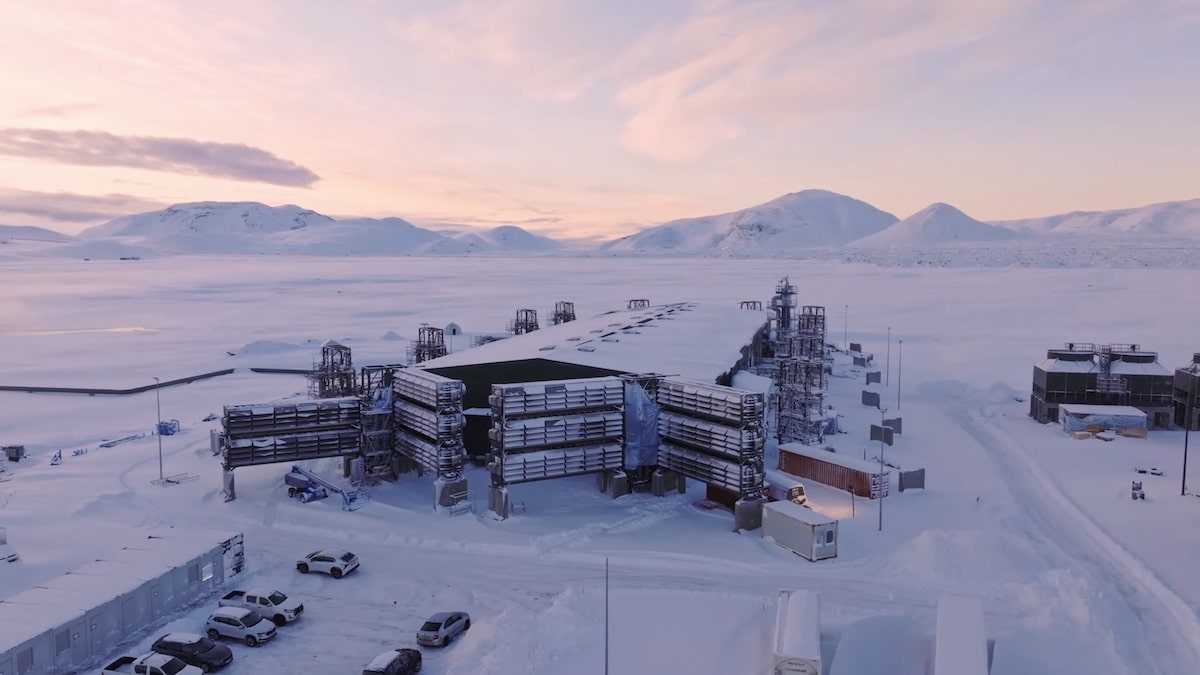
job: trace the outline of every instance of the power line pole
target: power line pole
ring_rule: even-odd
[[[844,346],[848,353],[850,351],[848,339],[848,303],[844,307]]]
[[[161,422],[162,418],[161,414],[160,391],[160,381],[158,377],[153,377],[156,383],[155,387],[156,399],[156,412],[157,420],[155,428],[155,433],[158,439],[158,459],[160,474],[160,481],[164,478],[163,465],[163,461],[161,433]]]
[[[900,401],[902,380],[902,349],[903,341],[901,338],[898,342],[898,382],[896,395],[897,397],[897,410],[900,410],[901,405]]]

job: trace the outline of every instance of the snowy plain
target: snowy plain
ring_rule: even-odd
[[[904,432],[884,458],[896,466],[928,469],[928,489],[889,496],[878,532],[876,505],[810,484],[815,509],[842,519],[838,559],[809,564],[753,532],[733,534],[731,516],[694,507],[704,488],[692,482],[688,495],[604,497],[587,477],[515,487],[528,510],[500,523],[485,516],[486,474],[469,472],[479,512],[450,519],[433,513],[431,481],[410,475],[372,488],[372,501],[358,512],[342,512],[333,500],[304,504],[286,498],[281,479],[287,465],[238,469],[238,499],[222,502],[219,461],[208,453],[209,415],[228,405],[306,396],[302,377],[238,373],[161,391],[163,419],[180,419],[183,433],[162,439],[167,473],[195,473],[199,480],[168,488],[150,486],[158,471],[155,436],[100,449],[99,441],[150,431],[155,420],[155,396],[98,397],[1,392],[0,443],[25,443],[31,456],[0,475],[0,520],[23,560],[0,567],[0,598],[75,568],[127,536],[165,526],[237,528],[247,536],[248,584],[274,586],[302,598],[309,613],[261,650],[238,649],[230,672],[354,672],[384,648],[413,646],[415,628],[431,612],[462,608],[474,617],[469,636],[443,651],[427,651],[425,673],[602,673],[604,652],[604,565],[609,559],[611,672],[767,673],[777,590],[808,587],[821,592],[825,672],[922,675],[939,594],[953,591],[983,598],[996,675],[1192,673],[1200,659],[1200,586],[1192,577],[1200,498],[1179,496],[1182,432],[1153,432],[1148,440],[1077,441],[1024,415],[1032,366],[1063,341],[1135,342],[1158,352],[1168,367],[1184,364],[1197,349],[1194,318],[1162,309],[1163,288],[1187,288],[1195,272],[1166,269],[891,268],[823,261],[651,258],[312,258],[293,256],[172,256],[132,261],[9,259],[0,262],[0,384],[130,387],[223,368],[308,367],[326,338],[351,345],[356,365],[400,362],[419,325],[457,323],[468,333],[500,331],[519,308],[536,308],[544,318],[556,300],[572,300],[581,316],[623,307],[628,298],[735,305],[739,300],[768,300],[779,277],[790,275],[802,303],[827,306],[830,343],[862,342],[881,368],[890,362],[883,404],[904,417]],[[839,451],[874,460],[880,451],[865,436],[880,412],[857,403],[864,376],[841,356],[829,391],[847,432],[828,439]],[[297,575],[295,557],[325,545],[345,545],[360,555],[364,567],[342,581]],[[198,628],[215,600],[113,652],[137,654],[167,630]],[[1147,501],[1129,500],[1129,480],[1146,478]],[[912,658],[883,659],[862,646],[904,650]],[[1133,473],[1142,464],[1164,469],[1162,478]],[[314,462],[316,471],[336,476],[333,462]],[[50,456],[61,448],[64,462],[50,467]]]

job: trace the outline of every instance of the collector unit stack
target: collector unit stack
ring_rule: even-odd
[[[466,454],[463,442],[464,417],[463,412],[463,399],[465,388],[463,382],[418,369],[406,368],[393,372],[393,421],[395,432],[395,447],[398,453],[423,469],[436,473],[436,507],[458,512],[458,505],[467,502],[470,496],[463,470]]]
[[[717,385],[668,377],[659,383],[656,396],[660,410],[658,418],[660,442],[657,461],[661,468],[676,472],[736,496],[735,519],[739,529],[755,529],[761,525],[764,476],[763,450],[765,441],[765,402],[763,394]]]
[[[492,477],[488,508],[500,518],[506,518],[511,510],[507,491],[508,485],[569,476],[620,470],[623,466],[624,403],[625,387],[617,376],[579,379],[494,385],[489,399],[493,423],[489,431],[490,453],[487,465]]]
[[[220,436],[225,498],[229,501],[235,498],[233,470],[239,467],[331,457],[358,455],[360,439],[361,402],[357,395],[295,403],[233,405],[224,407],[222,421],[223,432]]]
[[[807,445],[821,445],[824,441],[825,415],[824,407],[825,375],[825,337],[826,327],[824,306],[803,306],[796,332],[791,341],[790,356],[777,359],[775,374],[777,439],[780,443],[797,442]]]

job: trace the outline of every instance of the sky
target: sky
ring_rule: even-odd
[[[987,221],[1200,198],[1200,0],[346,0],[342,2],[117,0],[0,0],[0,223],[77,231],[112,218],[181,202],[213,200],[295,204],[336,216],[400,216],[420,225],[515,226],[558,237],[616,237],[665,220],[739,210],[802,189],[821,188],[853,196],[902,217],[940,200]]]

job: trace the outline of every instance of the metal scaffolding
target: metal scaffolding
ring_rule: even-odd
[[[824,306],[803,306],[798,319],[796,331],[789,341],[788,356],[777,360],[775,372],[776,433],[778,443],[797,442],[807,445],[818,445],[824,442],[825,417],[824,398],[826,385],[825,354],[826,322]]]
[[[509,323],[508,331],[514,335],[519,335],[533,332],[539,330],[537,311],[533,309],[517,309],[515,320]]]
[[[309,385],[308,392],[311,398],[333,398],[356,395],[357,390],[351,352],[351,348],[331,340],[322,345],[320,360],[314,362],[313,367],[308,376]]]
[[[650,307],[650,303],[649,299],[642,298],[638,299],[631,299],[627,301],[627,309],[637,309],[646,308]]]
[[[776,357],[786,357],[791,356],[792,338],[795,334],[795,315],[797,288],[789,282],[789,278],[785,276],[776,285],[775,293],[770,302],[770,310],[774,313],[773,340],[773,352]]]
[[[744,300],[739,303],[739,309],[754,310],[762,310],[763,306],[762,301],[758,300]]]
[[[444,329],[423,324],[418,328],[418,337],[416,341],[410,344],[407,351],[409,365],[420,363],[447,355],[448,351],[445,341]]]
[[[556,303],[554,311],[551,317],[551,321],[552,325],[558,325],[576,320],[575,307],[573,302],[567,301],[560,301]]]

